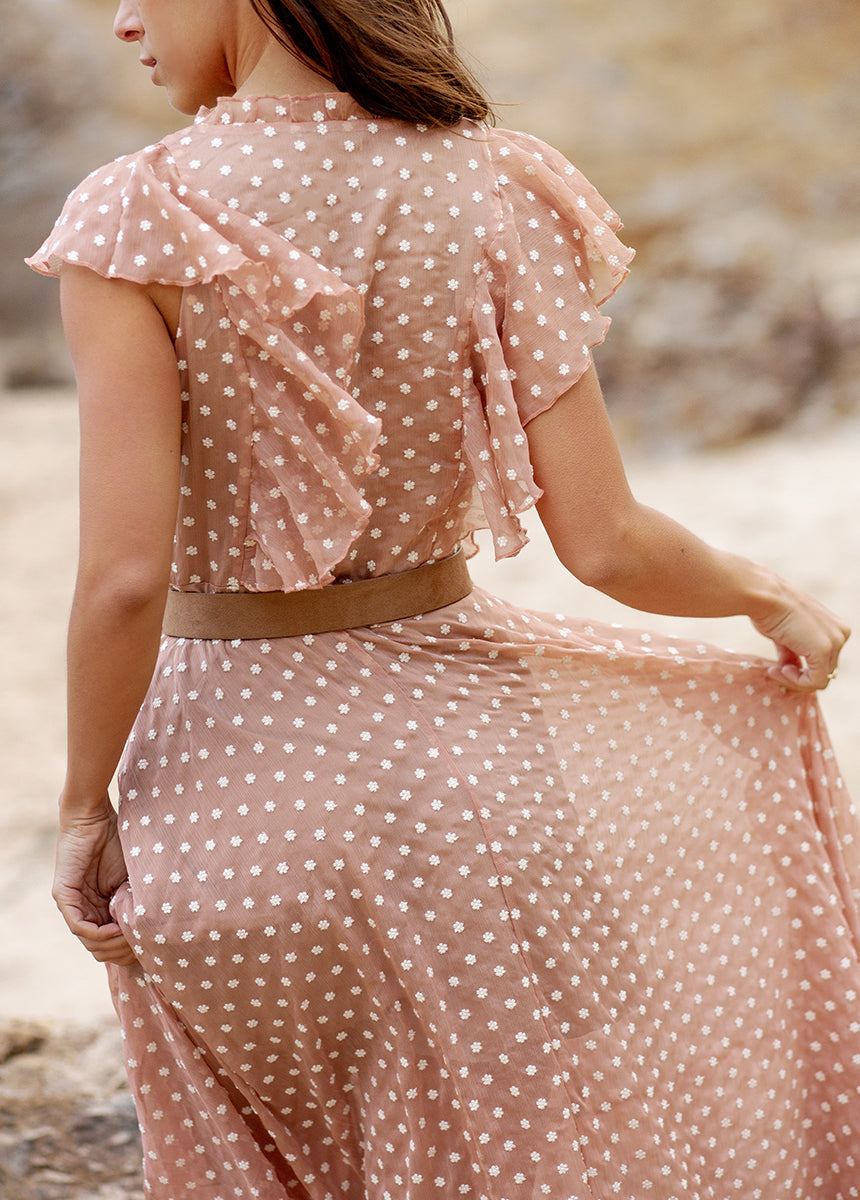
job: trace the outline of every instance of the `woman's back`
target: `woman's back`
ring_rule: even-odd
[[[178,349],[186,398],[182,495],[173,586],[181,588],[273,590],[315,586],[332,578],[385,574],[452,553],[469,530],[490,525],[499,555],[514,554],[525,541],[515,516],[536,499],[523,425],[565,391],[588,363],[584,351],[603,338],[608,321],[595,307],[619,284],[631,255],[613,235],[619,221],[585,179],[555,151],[534,139],[465,121],[451,131],[368,117],[349,96],[330,94],[296,99],[225,99],[188,129],[94,174],[73,197],[42,261],[70,254],[105,274],[183,285]]]

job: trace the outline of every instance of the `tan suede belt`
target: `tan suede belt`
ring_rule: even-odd
[[[233,640],[290,637],[338,631],[391,622],[430,612],[465,598],[474,588],[462,549],[453,555],[403,572],[297,592],[237,592],[209,593],[169,591],[163,623],[163,633],[176,638]]]

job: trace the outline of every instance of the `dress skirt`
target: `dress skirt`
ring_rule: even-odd
[[[764,662],[680,640],[520,610],[477,589],[466,600],[421,618],[349,632],[261,642],[166,640],[122,767],[120,825],[130,875],[113,907],[140,965],[110,970],[144,1134],[146,1193],[150,1200],[336,1200],[843,1200],[860,1196],[860,1043],[857,826],[813,698],[784,692],[766,678]]]

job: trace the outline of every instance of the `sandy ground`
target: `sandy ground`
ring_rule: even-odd
[[[6,567],[0,579],[0,667],[4,676],[0,702],[0,1017],[54,1018],[79,1022],[101,1021],[111,1012],[101,969],[67,936],[50,900],[53,812],[63,767],[63,641],[75,561],[76,414],[72,395],[57,392],[0,396],[0,530]],[[856,717],[860,682],[860,420],[816,433],[782,435],[732,450],[657,461],[626,454],[631,481],[641,500],[672,513],[711,541],[759,558],[815,593],[858,628],[858,638],[847,647],[838,679],[822,700],[849,789],[860,798],[860,745]],[[767,646],[741,618],[718,622],[682,621],[634,613],[579,585],[558,566],[537,524],[529,520],[533,543],[515,560],[495,564],[485,551],[472,564],[479,583],[530,607],[582,615],[676,633],[746,651],[767,652]]]

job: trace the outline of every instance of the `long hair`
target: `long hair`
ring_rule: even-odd
[[[450,126],[465,118],[481,121],[492,120],[492,109],[480,86],[455,47],[451,24],[441,0],[251,0],[251,5],[281,44],[301,61],[330,80],[338,90],[348,93],[370,114],[437,126]]]

